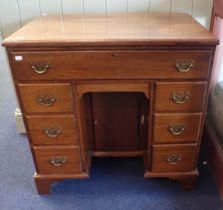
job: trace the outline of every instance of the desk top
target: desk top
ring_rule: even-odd
[[[186,14],[158,14],[137,13],[133,14],[98,15],[85,16],[65,15],[47,15],[33,20],[3,41],[3,46],[93,46],[98,46],[102,45],[106,46],[113,45],[190,45],[214,45],[218,43],[217,39],[190,16]]]

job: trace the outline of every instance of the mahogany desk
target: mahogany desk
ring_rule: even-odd
[[[85,17],[68,15],[63,17],[54,15],[44,16],[29,23],[9,37],[2,44],[6,46],[15,85],[26,128],[32,154],[36,169],[34,177],[39,194],[49,194],[51,182],[75,178],[90,178],[91,157],[143,156],[145,170],[144,177],[165,177],[180,181],[185,189],[193,189],[198,175],[197,163],[206,108],[214,54],[218,40],[188,15],[182,14],[167,15],[163,14],[119,14],[121,15],[102,16],[98,15]]]

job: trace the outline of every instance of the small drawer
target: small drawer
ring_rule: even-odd
[[[180,111],[202,111],[202,110],[204,106],[204,99],[205,99],[207,83],[205,82],[180,82],[182,83],[176,82],[157,82],[156,85],[155,107],[156,112],[157,111],[175,111],[173,112]]]
[[[36,161],[37,167],[37,173],[44,174],[66,174],[81,173],[82,171],[82,167],[80,155],[80,151],[79,147],[34,147],[33,149]]]
[[[78,138],[77,123],[75,118],[71,115],[63,115],[61,116],[26,116],[26,118],[28,125],[31,138],[32,144],[37,145],[77,145],[78,143]]]
[[[154,123],[154,136],[153,138],[155,143],[167,143],[188,142],[197,142],[199,137],[201,120],[202,114],[197,113],[199,114],[155,114]]]
[[[153,145],[152,154],[152,172],[185,172],[189,171],[194,170],[197,146],[196,144],[182,144],[180,145]]]
[[[73,110],[72,88],[70,84],[19,84],[18,86],[23,106],[26,113],[57,112],[72,112]]]
[[[12,52],[13,71],[14,77],[18,80],[52,80],[93,79],[136,79],[171,78],[207,78],[209,74],[209,69],[211,58],[211,51],[207,50],[137,50],[116,50],[112,51],[62,51],[58,52],[48,51],[16,52]]]

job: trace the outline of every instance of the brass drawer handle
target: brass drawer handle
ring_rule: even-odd
[[[39,74],[43,74],[47,72],[47,70],[51,68],[51,65],[45,62],[32,62],[31,65],[32,69],[37,73]]]
[[[186,128],[185,124],[172,124],[167,127],[167,128],[170,133],[174,135],[178,135],[182,134],[185,130]]]
[[[60,127],[56,126],[51,126],[49,127],[44,129],[44,133],[49,137],[54,138],[58,136],[58,135],[62,133],[62,129]]]
[[[52,106],[56,101],[56,98],[52,95],[40,95],[38,96],[37,97],[37,102],[42,105],[48,106]]]
[[[171,97],[172,101],[175,103],[179,104],[183,104],[190,100],[191,96],[191,94],[188,90],[187,92],[172,92]]]
[[[170,154],[172,155],[167,155],[166,158],[166,162],[167,160],[168,164],[174,165],[178,163],[178,162],[182,160],[182,155],[180,154]]]
[[[50,162],[53,166],[60,167],[67,163],[67,158],[64,156],[59,156],[57,157],[52,157],[50,158]]]
[[[195,65],[195,64],[194,60],[190,59],[177,59],[175,63],[175,65],[178,71],[184,73],[190,71],[192,67],[193,68]]]

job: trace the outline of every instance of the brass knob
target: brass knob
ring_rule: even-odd
[[[42,105],[48,106],[52,106],[56,101],[56,98],[52,95],[40,95],[38,96],[37,97],[37,102]]]
[[[32,69],[37,73],[39,74],[43,74],[47,72],[47,70],[51,68],[51,65],[46,62],[32,62],[31,65]]]
[[[195,65],[195,63],[193,59],[177,59],[175,63],[175,65],[178,71],[184,73],[190,71],[192,67],[193,68]]]
[[[58,136],[58,135],[62,133],[62,129],[60,127],[56,126],[51,126],[47,128],[46,128],[43,130],[45,134],[49,137],[54,138]]]
[[[167,127],[167,128],[170,133],[174,135],[178,135],[182,134],[185,130],[186,128],[185,124],[172,124]]]
[[[178,163],[178,162],[182,160],[182,155],[180,154],[171,154],[166,156],[166,160],[169,164],[174,165]]]
[[[187,92],[172,92],[171,97],[170,97],[174,103],[181,104],[183,104],[190,100],[191,96],[191,94],[188,90]]]
[[[60,156],[56,157],[51,157],[49,161],[50,161],[50,162],[53,166],[60,167],[67,163],[67,158],[64,156]]]

